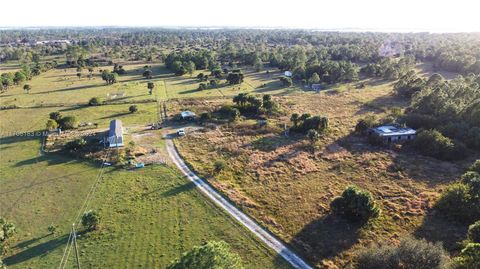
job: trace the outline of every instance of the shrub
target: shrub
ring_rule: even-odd
[[[321,133],[325,132],[328,128],[329,122],[327,117],[317,116],[313,116],[313,118],[310,114],[306,113],[298,117],[298,114],[292,114],[291,120],[294,122],[294,126],[290,128],[293,131],[302,133],[307,134],[309,130],[314,130],[320,133]]]
[[[47,119],[46,128],[51,131],[52,131],[58,128],[58,124],[55,120],[51,119],[49,119],[48,121]]]
[[[467,223],[471,223],[475,220],[480,219],[480,199],[478,198],[472,197],[471,193],[472,189],[468,184],[457,183],[450,186],[440,197],[435,206],[439,211],[446,215],[446,217],[451,219],[456,220]]]
[[[459,256],[460,257],[455,258],[452,268],[455,269],[476,269],[480,268],[480,243],[469,243],[461,252]]]
[[[90,99],[88,103],[89,106],[95,106],[99,105],[101,101],[100,100],[98,97],[94,97]]]
[[[448,259],[448,255],[439,243],[435,244],[430,243],[425,240],[419,240],[412,238],[408,238],[403,240],[402,240],[398,246],[386,245],[376,248],[369,249],[360,253],[358,259],[358,269],[442,269],[446,267]]]
[[[477,220],[474,224],[470,225],[468,231],[468,238],[471,242],[476,243],[480,243],[480,220]]]
[[[468,185],[471,190],[471,193],[472,197],[476,197],[480,196],[480,174],[474,171],[467,171],[466,173],[462,175],[461,179],[464,184]]]
[[[368,129],[373,128],[376,124],[376,120],[374,116],[368,116],[363,119],[360,119],[357,123],[355,127],[355,132],[361,134],[365,133]]]
[[[95,211],[94,211],[91,210],[84,213],[81,220],[82,225],[88,230],[96,230],[100,221],[100,219],[99,214]]]
[[[52,112],[49,114],[49,118],[58,122],[62,117],[61,113],[57,111],[56,112]]]
[[[4,253],[6,246],[5,246],[8,239],[12,237],[16,232],[16,228],[14,224],[1,217],[0,218],[0,258],[3,253]]]
[[[230,121],[234,121],[238,119],[240,116],[240,111],[236,108],[232,106],[225,105],[224,107],[223,105],[219,111],[219,112],[222,116]]]
[[[438,123],[437,119],[433,116],[429,115],[412,113],[408,113],[410,114],[406,114],[403,118],[403,121],[405,121],[406,125],[412,128],[417,129],[423,128],[424,129],[431,129],[435,128],[438,124]]]
[[[85,146],[87,143],[85,139],[81,138],[74,140],[67,143],[65,145],[64,149],[67,150],[78,150]]]
[[[280,79],[281,82],[283,86],[285,86],[289,87],[293,85],[293,82],[291,78],[289,77],[282,76]]]
[[[348,186],[344,191],[340,197],[337,197],[331,202],[330,206],[333,213],[341,216],[347,219],[352,221],[365,222],[370,218],[375,217],[379,215],[380,211],[374,200],[372,196],[369,192],[361,190],[354,186]]]
[[[478,160],[477,160],[469,167],[469,171],[473,171],[479,173],[480,175],[480,159]]]
[[[200,83],[198,89],[199,90],[206,90],[207,88],[207,84],[205,83]]]
[[[466,157],[466,149],[464,145],[460,143],[455,143],[450,139],[444,136],[439,132],[435,130],[421,130],[417,135],[417,136],[412,145],[423,154],[429,156],[437,158],[443,160],[455,160],[462,159]]]
[[[195,247],[190,251],[184,253],[180,259],[176,260],[166,268],[169,269],[205,269],[218,268],[239,269],[243,268],[240,256],[231,252],[230,247],[225,241],[210,241],[204,245]]]
[[[78,121],[76,117],[74,116],[65,116],[67,117],[62,117],[61,119],[57,121],[60,127],[65,130],[72,129],[74,129],[78,127]]]
[[[138,107],[136,105],[132,105],[129,107],[129,111],[130,113],[134,113],[138,111]]]
[[[57,227],[53,225],[49,225],[47,228],[47,229],[50,234],[54,234],[55,233],[57,228],[55,228]]]
[[[225,162],[221,160],[217,160],[216,162],[215,160],[214,166],[214,170],[217,172],[221,171],[221,170],[225,169],[226,165],[226,163]]]
[[[203,112],[200,116],[200,120],[201,122],[205,122],[211,120],[212,118],[212,114],[209,112]]]
[[[0,260],[0,269],[6,269],[6,267],[1,259]]]

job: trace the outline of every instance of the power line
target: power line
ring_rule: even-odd
[[[75,224],[79,221],[82,214],[85,213],[94,194],[97,188],[98,184],[104,173],[105,163],[110,155],[110,151],[107,151],[100,167],[100,170],[85,199],[76,216],[72,225],[72,229],[69,236],[66,247],[59,266],[60,269],[66,268],[68,260],[72,248],[75,244],[75,248],[77,263],[77,267],[80,268],[78,253],[78,247],[76,241],[76,233],[74,228]]]

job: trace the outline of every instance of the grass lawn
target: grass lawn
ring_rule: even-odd
[[[84,268],[164,268],[169,262],[194,246],[209,240],[224,240],[230,243],[233,249],[243,257],[247,268],[287,268],[284,263],[218,208],[211,204],[187,181],[174,170],[164,165],[158,165],[135,171],[128,171],[111,169],[107,171],[89,208],[98,210],[102,218],[101,230],[81,235],[79,240],[80,258]],[[83,163],[72,163],[61,157],[56,157],[65,162],[38,174],[44,181],[46,175],[60,174],[59,179],[36,185],[27,185],[24,190],[10,192],[8,196],[2,195],[1,204],[3,208],[9,205],[10,197],[16,197],[21,193],[23,198],[10,210],[2,213],[8,218],[16,223],[19,231],[10,253],[6,256],[5,261],[9,268],[53,268],[59,263],[68,234],[69,225],[85,195],[86,190],[95,176],[97,169]],[[51,223],[60,226],[57,235],[48,235],[46,228]],[[10,183],[5,191],[16,189]],[[30,181],[21,179],[16,185]],[[71,175],[67,177],[61,176],[68,171]],[[73,254],[69,262],[73,265]]]
[[[247,269],[260,265],[264,268],[288,268],[284,262],[267,249],[221,210],[214,206],[173,169],[162,164],[135,171],[108,169],[90,206],[102,214],[102,227],[100,231],[81,236],[80,243],[82,266],[89,268],[161,268],[185,251],[207,240],[225,240],[245,259]],[[0,214],[15,223],[19,231],[11,245],[11,249],[4,259],[9,268],[53,268],[59,263],[70,225],[98,171],[98,165],[57,154],[39,155],[40,142],[37,137],[10,137],[0,139]],[[35,130],[41,128],[49,109],[2,110],[2,131]],[[75,114],[86,120],[97,120],[116,111],[119,106],[100,106],[81,109]],[[147,123],[145,114],[127,114],[122,118],[125,123],[134,125]],[[30,118],[28,127],[5,123],[4,119],[8,118],[15,122],[22,122],[17,116],[26,119]],[[50,223],[59,227],[57,235],[48,235],[47,228]],[[109,117],[100,121],[106,127]],[[21,114],[13,111],[29,111]]]
[[[97,122],[100,128],[107,128],[109,121],[115,118],[123,120],[128,140],[133,126],[144,126],[157,120],[155,103],[138,103],[138,113],[128,113],[129,104],[91,106],[72,106],[77,103],[84,104],[92,97],[99,96],[105,100],[107,93],[122,91],[126,93],[125,101],[136,101],[158,97],[163,99],[167,97],[168,80],[174,77],[161,66],[153,65],[156,95],[148,95],[146,80],[142,78],[143,64],[129,64],[124,66],[129,73],[120,77],[119,83],[107,87],[97,76],[93,79],[84,78],[78,79],[74,69],[63,70],[59,69],[49,71],[31,80],[32,90],[30,94],[24,94],[21,86],[13,87],[0,96],[0,105],[34,106],[59,103],[64,106],[0,110],[0,214],[16,224],[18,231],[11,243],[9,252],[3,258],[9,268],[54,268],[60,261],[71,223],[98,172],[98,165],[56,153],[40,154],[40,138],[36,136],[17,136],[24,132],[44,129],[49,112],[60,111],[64,116],[73,115],[81,122]],[[141,170],[130,171],[108,168],[90,207],[99,211],[102,216],[101,230],[88,234],[81,233],[79,241],[82,266],[88,268],[162,268],[193,246],[209,240],[224,240],[232,244],[232,249],[243,257],[247,268],[288,268],[284,261],[273,253],[221,210],[214,206],[173,169],[164,165],[153,165]],[[56,235],[48,235],[47,227],[52,224],[58,227]]]

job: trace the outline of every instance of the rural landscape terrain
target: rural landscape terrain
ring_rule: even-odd
[[[480,33],[466,34],[326,32],[303,30],[117,28],[0,29],[0,268],[126,268],[284,268],[435,269],[439,268],[480,269]]]

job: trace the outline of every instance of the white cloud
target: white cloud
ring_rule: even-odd
[[[201,1],[190,0],[162,1],[154,0],[132,1],[89,0],[77,1],[47,0],[24,0],[20,3],[15,1],[5,1],[2,5],[0,26],[141,26],[231,26],[264,27],[315,28],[323,29],[340,28],[403,30],[464,31],[480,31],[480,24],[477,19],[480,3],[472,0],[441,1],[423,0],[405,0],[401,1],[375,0],[360,1],[356,0],[320,1],[293,0],[289,1],[270,1],[252,0],[230,1],[207,0]],[[26,8],[19,10],[19,5]]]

